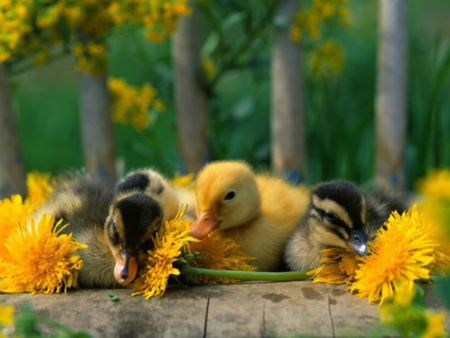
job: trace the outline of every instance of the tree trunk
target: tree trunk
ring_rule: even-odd
[[[275,171],[280,172],[296,182],[300,182],[304,180],[306,172],[306,149],[305,140],[303,87],[301,63],[301,50],[300,45],[290,39],[289,30],[283,27],[277,27],[275,32],[274,39],[272,62],[272,145],[272,160]],[[277,16],[286,22],[290,23],[293,14],[299,10],[299,0],[282,0],[278,9]]]
[[[175,79],[174,83],[177,120],[178,148],[181,153],[182,169],[188,172],[195,172],[200,169],[207,155],[206,136],[206,99],[204,91],[201,86],[201,79],[200,75],[202,71],[200,50],[201,46],[200,35],[200,20],[198,11],[197,8],[191,16],[180,18],[177,30],[174,36],[172,47],[175,71]]]
[[[116,177],[115,170],[115,146],[113,125],[111,116],[110,97],[107,85],[107,75],[96,76],[81,72],[80,75],[80,98],[81,120],[82,136],[85,166],[88,173],[106,183],[113,183]]]
[[[6,198],[13,194],[18,194],[25,195],[26,191],[25,180],[25,174],[23,162],[21,154],[20,142],[17,127],[17,125],[13,109],[11,93],[7,76],[5,66],[0,63],[0,199]]]
[[[404,188],[405,180],[406,108],[406,46],[407,40],[406,11],[407,0],[381,0],[379,16],[380,23],[378,59],[378,71],[376,105],[376,132],[377,138],[376,161],[376,174],[377,182],[382,188],[400,191]]]

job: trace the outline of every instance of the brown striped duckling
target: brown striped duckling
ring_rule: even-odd
[[[287,243],[284,254],[285,262],[290,270],[307,271],[318,267],[321,259],[321,250],[332,247],[351,248],[359,255],[364,255],[368,253],[367,241],[372,240],[376,232],[388,218],[391,212],[395,210],[401,213],[405,210],[405,205],[400,199],[381,191],[364,194],[354,185],[347,181],[338,180],[320,184],[313,190],[307,214],[299,224]]]

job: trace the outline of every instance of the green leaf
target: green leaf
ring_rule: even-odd
[[[34,336],[39,336],[41,333],[37,327],[37,321],[35,316],[33,313],[30,303],[27,300],[23,305],[22,310],[20,314],[16,316],[15,321],[15,334],[21,335],[25,337]]]
[[[109,296],[111,301],[115,302],[119,302],[120,300],[120,298],[118,296],[114,295],[108,291],[107,292],[108,296]]]
[[[242,21],[247,17],[247,13],[243,12],[239,12],[231,15],[226,18],[225,19],[222,26],[223,30],[227,30],[231,28],[237,24]]]

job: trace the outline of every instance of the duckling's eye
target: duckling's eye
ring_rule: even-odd
[[[116,223],[113,219],[110,223],[110,227],[111,231],[109,233],[109,237],[113,245],[119,245],[120,241],[119,234],[117,228]]]
[[[324,215],[327,220],[333,222],[333,221],[337,221],[338,219],[335,214],[334,214],[330,212],[326,212]]]
[[[233,190],[231,190],[225,195],[224,200],[225,201],[232,201],[235,197],[236,196],[236,192]]]
[[[111,223],[111,228],[114,234],[118,234],[117,226],[115,221],[113,219]]]

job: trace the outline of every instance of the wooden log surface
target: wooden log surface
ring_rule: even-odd
[[[287,282],[283,283],[247,283],[228,285],[211,285],[186,289],[170,289],[164,296],[147,300],[141,296],[131,296],[131,291],[126,289],[110,291],[120,298],[120,302],[112,302],[105,290],[79,290],[57,295],[0,295],[0,302],[15,305],[18,310],[25,301],[29,301],[36,312],[61,322],[74,329],[87,331],[96,337],[142,337],[146,336],[167,337],[256,337],[298,335],[317,336],[365,336],[370,334],[379,336],[391,333],[385,328],[379,325],[379,315],[378,306],[348,293],[346,286],[337,286],[307,282]],[[430,300],[432,308],[439,307],[435,300]],[[450,322],[447,315],[446,329],[450,329]]]

